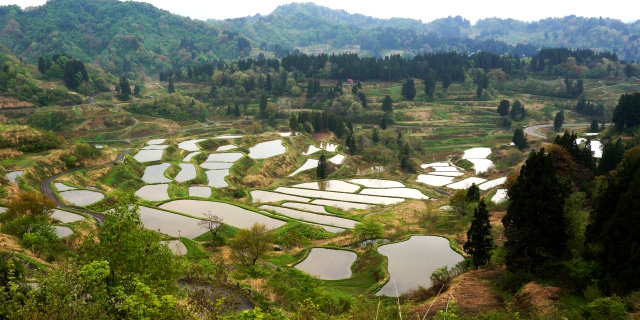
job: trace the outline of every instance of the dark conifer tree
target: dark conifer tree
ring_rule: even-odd
[[[508,188],[509,206],[503,219],[504,231],[507,240],[504,245],[505,253],[505,262],[510,271],[521,270],[530,273],[536,273],[547,263],[559,258],[565,252],[568,235],[563,210],[565,195],[554,168],[552,155],[546,153],[543,147],[540,151],[531,153],[526,162],[522,167],[516,182]]]
[[[234,113],[234,115],[239,117],[241,114],[240,109],[238,104],[235,104]]]
[[[43,57],[39,57],[38,62],[38,70],[43,74],[45,74],[46,70],[46,64]]]
[[[295,131],[300,131],[300,125],[297,118],[296,114],[292,114],[290,119],[289,124],[290,130]]]
[[[386,112],[381,118],[380,124],[379,125],[382,130],[386,130],[388,126],[388,118],[386,114]]]
[[[267,74],[266,78],[265,89],[266,91],[271,92],[273,88],[273,86],[271,76],[270,74]]]
[[[564,122],[564,114],[562,110],[558,112],[557,113],[554,119],[554,129],[557,131],[559,131],[562,126]]]
[[[173,80],[173,77],[169,77],[168,89],[168,93],[174,93],[175,91]]]
[[[316,175],[318,179],[326,179],[328,176],[328,170],[326,161],[326,157],[323,152],[320,157],[318,163],[318,165],[316,169]]]
[[[379,142],[379,132],[378,128],[374,128],[372,134],[372,141],[375,145],[376,144]]]
[[[435,92],[436,81],[435,76],[432,72],[427,72],[424,81],[425,87],[424,91],[426,96],[430,97],[428,98],[433,98],[433,96]]]
[[[141,89],[139,85],[136,84],[134,87],[134,94],[135,96],[139,96],[140,94]]]
[[[260,116],[262,117],[266,117],[266,106],[267,108],[268,99],[266,93],[263,93],[260,98],[259,104]]]
[[[348,148],[349,150],[351,155],[354,155],[358,153],[358,148],[356,139],[352,136],[351,135],[348,139]]]
[[[415,84],[413,79],[409,79],[403,84],[401,94],[404,99],[408,100],[412,100],[415,98],[416,92]]]
[[[368,106],[365,93],[363,91],[359,91],[361,92],[358,92],[358,96],[361,102],[362,107],[365,109],[367,109]]]
[[[119,84],[120,94],[122,100],[129,100],[131,95],[131,89],[128,81],[126,77],[121,77],[120,80]]]
[[[519,150],[523,150],[528,147],[528,143],[523,131],[522,128],[517,128],[514,132],[513,136],[512,141]]]
[[[489,213],[486,207],[484,200],[480,200],[478,206],[474,211],[474,216],[470,228],[467,233],[467,241],[463,246],[464,251],[471,257],[473,264],[476,269],[487,264],[490,260],[491,256],[491,252],[495,247],[491,231],[492,228],[490,224]]]
[[[392,99],[391,98],[388,94],[384,99],[382,103],[382,111],[384,111],[386,113],[392,113],[393,111]]]
[[[616,139],[618,140],[614,143],[611,141],[605,144],[603,148],[603,152],[602,157],[599,163],[598,172],[602,175],[606,174],[612,170],[614,170],[622,160],[624,152],[624,147],[620,139]]]
[[[466,198],[466,202],[476,202],[480,201],[480,190],[478,186],[474,183],[472,183],[472,185],[467,189]]]
[[[597,119],[593,119],[590,126],[588,130],[588,132],[595,133],[599,132],[599,126],[598,121]]]
[[[507,116],[509,113],[510,106],[510,102],[507,100],[501,100],[498,106],[497,111],[499,115],[503,116]]]

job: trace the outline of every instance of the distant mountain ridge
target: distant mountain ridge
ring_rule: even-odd
[[[459,16],[439,19],[426,23],[419,20],[401,18],[381,19],[328,8],[309,3],[293,3],[277,7],[271,14],[223,20],[208,20],[212,23],[226,29],[246,35],[256,42],[270,45],[279,44],[284,47],[305,49],[313,46],[326,45],[337,51],[341,49],[357,46],[361,52],[380,55],[395,50],[413,53],[424,51],[435,51],[443,49],[465,50],[456,46],[461,39],[479,42],[484,41],[499,41],[511,46],[527,44],[537,47],[553,47],[586,48],[616,52],[621,58],[631,60],[640,60],[640,22],[625,23],[620,20],[607,18],[588,18],[573,16],[558,18],[548,18],[533,22],[525,22],[512,19],[489,18],[479,20],[474,26],[467,20]],[[436,37],[447,38],[447,48],[419,45]]]

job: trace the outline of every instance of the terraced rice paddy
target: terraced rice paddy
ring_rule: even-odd
[[[332,280],[345,279],[351,277],[352,274],[351,269],[352,264],[356,261],[357,257],[355,253],[349,251],[320,248],[312,248],[306,259],[295,266],[295,268],[317,277],[323,280]]]

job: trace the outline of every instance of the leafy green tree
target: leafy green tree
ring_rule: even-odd
[[[416,91],[415,84],[413,79],[409,79],[403,84],[401,94],[406,100],[412,100],[414,99],[416,95]]]
[[[318,179],[326,179],[328,176],[328,170],[327,166],[326,157],[323,152],[320,157],[319,160],[318,165],[316,169],[316,175]]]
[[[382,103],[382,111],[386,113],[392,113],[393,111],[393,106],[392,104],[393,102],[390,96],[388,94],[384,99]]]
[[[173,81],[173,77],[169,77],[168,86],[167,92],[170,93],[174,93],[175,91],[175,89]]]
[[[229,245],[234,255],[243,265],[248,266],[255,265],[258,260],[266,254],[269,249],[272,238],[268,230],[264,224],[255,223],[250,229],[241,229],[233,238],[229,240]]]
[[[517,128],[514,132],[513,136],[512,141],[519,150],[523,150],[528,147],[528,143],[523,131],[522,128]]]
[[[474,216],[470,228],[467,233],[467,241],[463,246],[464,251],[471,257],[474,266],[477,268],[488,263],[491,257],[491,252],[495,247],[491,231],[492,228],[489,219],[489,213],[487,209],[484,200],[480,200],[478,206],[474,211]]]
[[[638,196],[640,188],[640,147],[636,146],[625,153],[624,158],[613,176],[607,180],[607,185],[597,198],[592,209],[590,221],[586,234],[587,244],[590,254],[598,264],[605,283],[616,292],[625,293],[640,289],[640,258],[638,247],[640,240],[640,235],[637,231],[640,226],[640,200]]]
[[[467,189],[466,196],[466,201],[467,203],[480,201],[480,190],[478,186],[474,183],[472,183],[472,185]]]
[[[507,240],[504,245],[506,266],[513,271],[520,270],[530,273],[536,273],[547,263],[559,258],[565,251],[568,237],[565,218],[563,214],[564,198],[564,189],[561,185],[556,174],[552,156],[542,149],[540,151],[532,152],[526,162],[522,167],[516,182],[510,186],[508,190],[509,204],[506,215],[503,219],[504,231]]]
[[[7,210],[0,215],[1,228],[2,232],[14,235],[20,238],[26,233],[30,232],[33,233],[39,230],[47,227],[50,216],[56,206],[55,202],[39,192],[31,191],[21,191],[10,199],[6,206]]]
[[[553,125],[555,130],[558,131],[559,131],[562,126],[564,122],[564,113],[561,109],[561,111],[557,112],[555,116]],[[597,124],[597,119],[596,121],[596,126]]]
[[[501,100],[498,106],[497,111],[500,116],[506,116],[509,114],[510,102],[507,100]]]
[[[383,228],[382,224],[373,219],[369,218],[364,220],[361,222],[356,224],[354,228],[354,234],[358,236],[363,241],[376,239],[381,238],[384,236]]]
[[[614,170],[623,159],[624,151],[624,147],[620,139],[617,139],[615,143],[611,141],[605,144],[603,148],[603,152],[602,157],[599,163],[598,172],[602,175],[606,174],[612,170]]]

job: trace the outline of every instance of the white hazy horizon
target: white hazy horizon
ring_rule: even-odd
[[[349,1],[327,0],[310,1],[333,9],[341,9],[353,14],[357,13],[382,19],[395,18],[409,18],[429,22],[439,18],[458,15],[474,23],[478,20],[495,17],[505,19],[510,18],[523,21],[535,21],[546,18],[554,18],[572,15],[588,17],[598,17],[619,19],[625,22],[634,22],[640,19],[640,1],[623,1],[615,0],[604,4],[590,0],[567,0],[563,1],[539,0],[532,3],[518,2],[510,0],[489,0],[485,1],[469,0],[454,0],[443,5],[427,1],[419,2],[412,0],[399,0],[391,2],[392,6],[388,2],[380,4],[373,3],[368,0],[353,0]],[[188,0],[139,0],[176,14],[201,20],[214,19],[220,20],[250,16],[258,14],[267,15],[281,5],[294,2],[303,2],[305,1],[271,0],[247,0],[231,1],[221,4],[216,1]],[[38,6],[44,4],[47,0],[0,0],[0,5],[6,5],[17,4],[23,8],[31,6]]]

